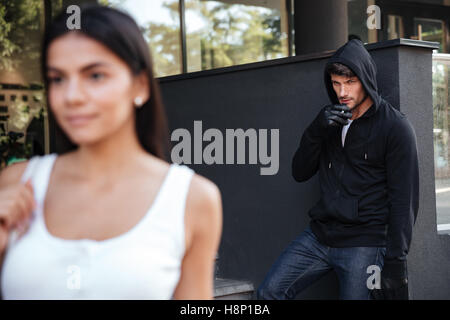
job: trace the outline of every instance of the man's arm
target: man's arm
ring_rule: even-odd
[[[397,278],[407,278],[406,261],[406,257],[408,253],[412,235],[412,230],[417,216],[419,203],[419,174],[417,149],[415,132],[412,126],[406,117],[403,117],[391,127],[388,138],[386,159],[388,195],[390,207],[388,222],[387,244],[386,251],[384,272],[386,276],[391,276]]]
[[[292,173],[295,180],[301,182],[308,180],[316,173],[319,167],[320,159],[320,155],[327,133],[328,127],[339,127],[348,124],[348,119],[352,118],[352,113],[347,105],[338,105],[328,105],[321,109],[317,116],[303,134],[300,145],[295,154],[292,163]]]
[[[309,179],[318,171],[321,151],[326,131],[321,123],[324,117],[324,109],[322,109],[310,125],[306,129],[303,134],[300,144],[293,158],[292,165],[292,174],[295,180],[299,182],[307,181]]]

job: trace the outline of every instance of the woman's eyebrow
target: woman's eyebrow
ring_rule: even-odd
[[[85,66],[80,69],[81,72],[84,72],[97,67],[108,66],[108,64],[107,63],[99,62],[94,62],[96,63],[92,63]],[[64,73],[64,71],[55,67],[52,66],[48,66],[47,69],[48,72],[52,72],[51,71],[60,73]]]

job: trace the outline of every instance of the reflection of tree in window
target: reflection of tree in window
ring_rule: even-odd
[[[237,4],[228,4],[218,1],[185,0],[186,41],[187,53],[187,71],[196,71],[284,57],[288,55],[287,40],[287,34],[283,31],[280,10],[270,8]],[[158,0],[151,3],[127,0],[101,0],[100,3],[123,9],[133,15],[140,25],[142,31],[151,48],[156,76],[163,76],[182,73],[179,4],[179,0]],[[143,11],[153,9],[146,18]],[[280,0],[280,8],[284,8],[283,1]]]
[[[135,2],[128,0],[100,0],[99,3],[123,10],[133,16],[138,24],[143,34],[145,39],[149,42],[153,61],[155,75],[158,77],[182,73],[181,62],[181,52],[179,6],[179,0],[153,0]],[[167,10],[169,13],[169,17],[165,22],[147,21],[152,19],[156,13],[166,13]],[[136,13],[142,18],[141,12],[149,12],[148,16],[144,21],[136,17]],[[152,8],[159,8],[149,13]]]
[[[20,68],[25,79],[31,79],[39,73],[39,60],[40,45],[39,41],[30,41],[30,39],[38,39],[40,36],[40,30],[41,16],[43,1],[29,0],[16,0],[12,1],[0,1],[0,71],[4,70],[9,71]],[[22,69],[24,61],[27,61],[27,67]]]
[[[43,30],[45,24],[44,13],[44,0],[15,0],[13,1],[0,1],[0,92],[5,98],[6,112],[0,115],[0,169],[7,165],[31,156],[33,151],[31,147],[33,142],[29,139],[33,136],[42,141],[48,141],[48,137],[44,131],[44,125],[33,126],[35,131],[31,132],[28,126],[40,109],[45,109],[45,104],[41,100],[39,104],[31,100],[28,94],[36,92],[31,90],[37,90],[36,94],[43,92],[43,88],[41,84],[40,60],[40,50]],[[61,0],[52,1],[52,4],[61,4]]]
[[[195,16],[203,21],[204,27],[188,33],[187,37],[189,62],[201,59],[201,70],[234,65],[259,61],[287,56],[287,47],[282,45],[282,39],[287,37],[281,30],[281,20],[280,13],[276,10],[260,7],[240,5],[232,5],[214,1],[199,1],[187,0],[186,5],[188,31],[190,24],[195,23],[194,18],[190,22],[188,12],[193,17]],[[196,44],[200,42],[200,51]]]
[[[435,19],[418,18],[414,18],[414,27],[418,38],[420,33],[420,39],[426,41],[439,42],[440,46],[438,51],[443,52],[445,45],[445,39],[444,26],[443,21]]]
[[[179,22],[179,2],[176,0],[171,0],[163,2],[162,7],[169,11],[172,21],[167,23],[162,23],[150,22],[145,26],[141,27],[145,38],[149,42],[151,49],[153,62],[155,70],[156,76],[164,76],[182,73],[180,58],[181,59],[180,31]]]
[[[449,79],[448,66],[441,62],[433,61],[433,104],[434,126],[435,158],[435,168],[436,178],[450,178],[450,156],[449,133],[450,123],[448,113],[448,105]],[[436,162],[437,158],[441,161]]]

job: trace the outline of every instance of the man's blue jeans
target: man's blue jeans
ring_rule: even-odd
[[[273,265],[263,282],[256,292],[256,299],[294,299],[298,293],[331,271],[335,271],[339,281],[339,298],[346,300],[370,300],[370,291],[367,285],[368,279],[374,271],[368,273],[367,267],[375,265],[382,269],[385,252],[385,247],[360,247],[334,248],[321,244],[308,226],[283,252]]]

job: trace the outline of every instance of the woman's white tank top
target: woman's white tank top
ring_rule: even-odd
[[[31,176],[37,207],[33,214],[33,219],[27,232],[19,238],[15,232],[10,235],[1,273],[2,299],[171,299],[180,277],[181,265],[185,250],[185,231],[184,218],[186,198],[194,171],[185,165],[172,164],[152,205],[142,219],[130,230],[116,237],[100,241],[88,239],[72,240],[55,237],[48,232],[43,217],[43,205],[51,171],[57,155],[52,154],[31,158],[22,178],[24,182]]]

